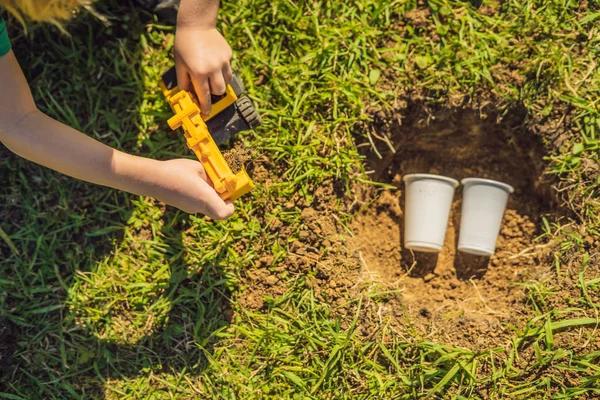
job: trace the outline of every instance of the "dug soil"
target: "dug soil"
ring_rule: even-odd
[[[376,189],[371,185],[355,185],[351,195],[333,180],[314,188],[314,198],[309,204],[298,194],[285,207],[302,209],[300,231],[292,232],[286,224],[278,220],[267,221],[268,228],[289,242],[288,257],[278,262],[273,255],[266,255],[255,262],[257,267],[244,273],[243,285],[249,289],[239,300],[244,306],[255,309],[266,308],[264,298],[281,296],[290,284],[304,284],[313,289],[318,299],[333,306],[334,313],[349,322],[359,314],[358,334],[369,338],[385,329],[387,333],[408,340],[427,340],[475,349],[484,349],[507,343],[514,332],[535,314],[529,302],[527,283],[546,279],[552,270],[550,266],[552,247],[541,235],[542,217],[551,222],[559,218],[553,190],[544,180],[544,150],[530,132],[524,131],[518,118],[498,123],[492,118],[482,119],[473,111],[446,110],[434,116],[417,113],[399,123],[396,117],[379,117],[376,124],[368,127],[376,136],[358,147],[365,150],[367,172],[371,180],[393,185],[396,189]],[[461,190],[457,190],[443,250],[436,256],[412,253],[402,247],[403,199],[402,176],[412,173],[434,173],[456,178],[480,177],[498,180],[511,184],[516,190],[509,202],[495,255],[490,258],[468,256],[457,251],[461,202]],[[350,217],[345,223],[338,216],[339,204],[344,204]],[[273,184],[262,181],[261,164],[255,177],[259,184]]]
[[[551,245],[541,238],[542,217],[554,221],[558,216],[554,196],[543,175],[545,165],[543,147],[532,135],[524,130],[518,118],[507,118],[502,124],[490,119],[483,120],[473,111],[451,112],[447,110],[438,114],[409,118],[401,125],[395,121],[380,120],[378,136],[386,145],[376,152],[369,147],[368,166],[374,179],[403,189],[402,179],[406,174],[417,173],[439,174],[460,180],[470,176],[504,181],[516,189],[509,202],[498,241],[496,254],[490,258],[472,256],[456,251],[460,226],[461,190],[457,190],[443,249],[439,254],[414,253],[403,248],[403,190],[384,190],[370,196],[375,201],[361,210],[351,224],[353,236],[347,243],[359,255],[364,275],[387,290],[397,292],[396,300],[385,306],[387,312],[395,317],[395,324],[399,333],[409,327],[424,339],[477,348],[487,348],[509,339],[513,328],[520,326],[534,315],[528,303],[527,283],[540,280],[551,271],[548,264]]]
[[[252,158],[251,152],[248,148],[244,147],[241,143],[235,142],[231,148],[222,152],[225,160],[231,169],[234,174],[236,174],[244,168],[246,169]]]

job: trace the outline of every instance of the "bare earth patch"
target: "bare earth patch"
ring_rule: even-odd
[[[415,329],[423,339],[443,341],[448,344],[480,348],[501,344],[508,339],[514,326],[519,326],[534,315],[532,308],[527,305],[527,291],[522,283],[539,279],[550,270],[547,262],[548,244],[538,238],[543,218],[556,219],[555,204],[549,188],[544,182],[540,165],[544,165],[542,147],[518,130],[479,118],[473,112],[442,113],[437,120],[414,120],[402,126],[394,125],[383,133],[394,147],[380,153],[382,158],[371,157],[374,178],[392,183],[402,190],[380,192],[375,203],[363,209],[351,225],[354,236],[348,244],[359,255],[364,276],[389,290],[398,291],[397,299],[379,310],[380,315],[393,317],[399,329]],[[468,177],[481,177],[507,182],[517,189],[509,202],[495,255],[490,258],[470,256],[456,251],[459,233],[461,200],[461,191],[459,187],[453,206],[444,248],[438,255],[414,253],[403,248],[402,177],[411,173],[430,173],[446,175],[459,180]]]

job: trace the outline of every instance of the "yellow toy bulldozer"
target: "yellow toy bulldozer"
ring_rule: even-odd
[[[234,72],[232,82],[227,86],[226,93],[221,96],[211,96],[211,114],[205,117],[202,116],[198,102],[193,94],[177,87],[176,73],[174,67],[164,74],[159,85],[174,114],[168,121],[169,126],[174,130],[183,126],[184,135],[188,146],[195,154],[204,167],[216,191],[223,200],[229,199],[234,200],[251,191],[254,185],[244,167],[235,175],[221,153],[218,146],[229,142],[237,132],[253,129],[261,123],[261,119],[252,102],[244,93],[245,89],[239,77]]]

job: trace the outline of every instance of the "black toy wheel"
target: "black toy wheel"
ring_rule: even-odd
[[[252,102],[247,96],[241,96],[236,103],[239,111],[243,118],[249,126],[253,129],[261,124],[261,120],[260,116],[257,111]]]

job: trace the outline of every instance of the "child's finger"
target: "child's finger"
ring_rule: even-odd
[[[190,78],[186,67],[179,62],[180,63],[176,63],[176,69],[177,85],[179,89],[188,91],[191,89],[190,84]]]
[[[211,110],[211,98],[210,87],[208,78],[204,76],[200,76],[192,80],[197,97],[200,103],[201,112],[205,115],[209,115]]]
[[[232,216],[235,210],[233,203],[225,203],[223,202],[219,204],[208,204],[208,215],[212,218],[216,220],[223,220],[228,218]]]
[[[207,190],[203,196],[203,200],[205,201],[205,214],[213,219],[218,220],[222,220],[228,218],[233,214],[235,209],[232,201],[223,201],[214,190],[211,188]]]
[[[210,84],[211,92],[216,95],[222,95],[225,93],[226,89],[226,84],[223,76],[222,71],[218,71],[214,73],[213,73],[210,78]]]
[[[230,84],[232,82],[233,78],[233,72],[230,64],[228,62],[223,68],[223,77],[225,81],[226,84]]]

